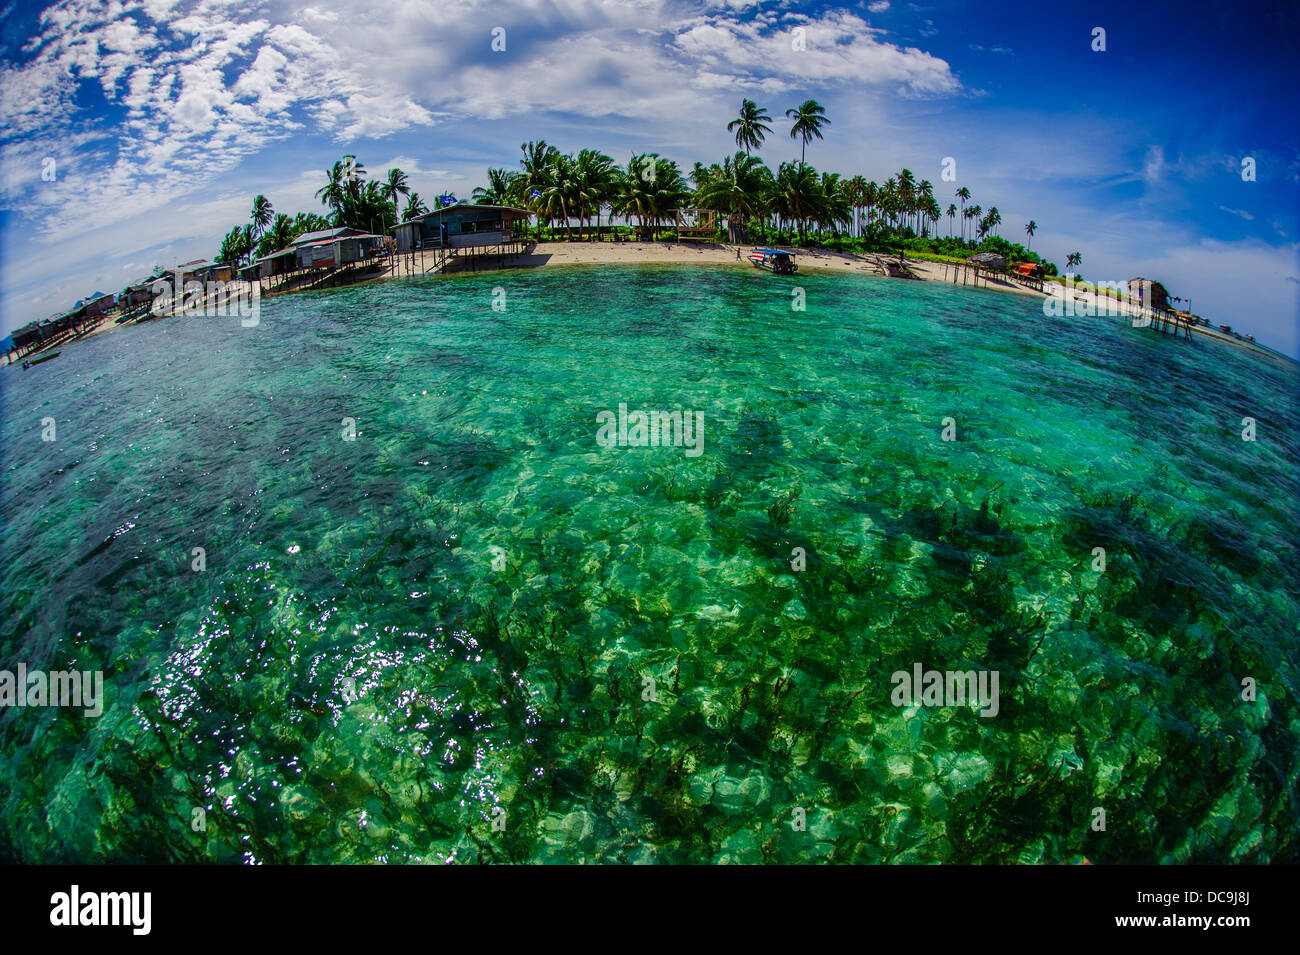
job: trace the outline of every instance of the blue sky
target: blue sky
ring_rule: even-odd
[[[1079,250],[1088,279],[1158,278],[1199,312],[1299,357],[1300,160],[1296,52],[1300,47],[1300,9],[1294,5],[1155,4],[777,3],[747,0],[402,0],[234,3],[217,0],[88,0],[52,5],[0,2],[0,159],[0,332],[55,313],[93,291],[115,291],[160,266],[212,256],[223,233],[246,218],[253,194],[265,193],[278,211],[323,210],[313,196],[328,165],[353,152],[374,176],[397,164],[426,199],[447,190],[466,196],[489,165],[515,167],[524,140],[543,138],[567,151],[596,146],[624,162],[633,151],[655,150],[682,163],[717,161],[735,146],[725,128],[743,96],[754,98],[779,120],[761,155],[772,165],[798,156],[783,110],[813,96],[825,105],[832,124],[807,157],[817,167],[882,181],[903,166],[932,181],[943,205],[958,184],[1003,214],[1002,234],[1019,239],[1029,218],[1040,226],[1032,247],[1063,265],[1066,252]],[[957,183],[940,181],[944,156],[957,160]],[[491,51],[493,27],[505,28],[506,52]],[[1242,181],[1242,158],[1255,159],[1256,181]],[[1106,52],[1091,50],[1095,27],[1105,29]],[[794,28],[805,30],[805,50],[791,49]],[[41,178],[53,158],[54,179]]]

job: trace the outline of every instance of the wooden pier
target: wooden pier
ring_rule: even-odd
[[[501,242],[482,245],[448,245],[432,244],[419,249],[394,253],[388,269],[390,275],[415,277],[430,274],[442,274],[454,269],[458,271],[494,270],[508,267],[510,261],[531,251],[536,245],[532,240],[510,238]]]

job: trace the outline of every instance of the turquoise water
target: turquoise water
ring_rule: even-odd
[[[71,709],[0,709],[0,857],[37,861],[477,862],[989,862],[1297,860],[1298,672],[1296,370],[1206,343],[1186,344],[1109,319],[1047,322],[1033,299],[856,276],[799,276],[808,308],[791,311],[791,280],[739,269],[573,267],[407,281],[265,300],[258,329],[225,318],[179,317],[98,335],[31,371],[1,368],[4,531],[0,567],[0,668],[103,669],[107,702],[98,720]],[[999,673],[1000,712],[891,702],[892,672],[924,667]],[[600,446],[595,416],[619,408],[701,412],[704,450]],[[1241,440],[1245,416],[1256,418],[1257,441]],[[40,440],[44,417],[56,419],[56,441]]]

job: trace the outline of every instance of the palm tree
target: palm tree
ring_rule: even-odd
[[[407,198],[407,205],[401,221],[407,221],[418,216],[426,214],[429,210],[417,192],[411,191]]]
[[[539,214],[538,230],[540,238],[543,225],[549,225],[549,217],[540,211],[545,205],[542,195],[545,188],[549,183],[553,158],[559,155],[559,151],[542,140],[520,144],[523,157],[520,161],[523,170],[511,183],[511,189],[523,206]]]
[[[953,221],[957,213],[957,206],[951,203],[950,204],[946,211],[946,215],[950,220],[950,239],[952,236],[952,231]]]
[[[995,205],[990,210],[985,218],[986,226],[986,232],[991,229],[996,234],[996,228],[1002,221],[999,211]]]
[[[961,213],[964,221],[968,217],[965,216],[965,202],[970,199],[971,195],[970,191],[967,187],[963,186],[955,191],[955,197],[959,199],[961,203]],[[963,221],[963,226],[962,239],[965,240],[965,227]]]
[[[770,170],[756,157],[737,151],[733,156],[725,157],[721,166],[699,167],[694,175],[697,187],[694,199],[697,208],[722,213],[727,217],[730,241],[739,243],[747,240],[745,223],[763,213],[772,178]]]
[[[853,177],[844,184],[845,195],[852,208],[854,221],[855,232],[860,238],[862,231],[861,211],[867,202],[869,184],[864,176],[858,175]]]
[[[820,200],[813,217],[820,227],[829,227],[833,233],[838,233],[838,226],[851,223],[852,217],[852,209],[846,185],[838,173],[823,172],[819,186],[820,192]]]
[[[763,107],[758,107],[754,101],[744,98],[742,102],[738,118],[729,123],[727,127],[729,132],[734,131],[737,146],[743,148],[748,156],[751,148],[758,149],[765,140],[765,135],[773,131],[766,124],[771,118]]]
[[[357,159],[355,155],[349,154],[343,157],[342,165],[345,183],[350,191],[355,195],[361,188],[360,184],[365,180],[366,169]]]
[[[357,179],[345,189],[341,204],[336,213],[335,225],[348,227],[370,232],[374,232],[377,225],[385,224],[387,216],[394,213],[386,195],[386,185],[378,181]]]
[[[626,218],[637,217],[640,222],[640,231],[643,237],[652,201],[647,185],[647,179],[653,177],[655,155],[633,154],[629,161],[626,171],[620,176],[618,190],[614,201],[616,209]]]
[[[654,172],[650,180],[650,211],[652,228],[679,215],[680,210],[688,206],[691,198],[691,193],[675,161],[655,156]]]
[[[926,201],[924,212],[927,219],[934,224],[937,238],[938,226],[938,220],[941,216],[942,212],[937,202],[931,194]],[[923,230],[923,234],[928,234],[928,231]]]
[[[613,201],[615,210],[627,217],[637,217],[642,234],[653,238],[658,225],[687,205],[691,196],[679,169],[674,161],[661,158],[656,154],[633,154],[625,173],[619,177],[618,190]]]
[[[234,227],[224,238],[217,254],[216,261],[225,264],[239,266],[245,257],[249,255],[253,249],[252,232],[251,225]]]
[[[1029,249],[1032,250],[1032,239],[1038,226],[1034,220],[1030,220],[1030,222],[1026,224],[1025,229],[1026,234],[1029,236]]]
[[[873,180],[867,182],[864,192],[864,196],[867,213],[867,229],[871,230],[873,215],[880,201],[881,194],[881,189],[876,182]]]
[[[597,234],[602,209],[611,199],[615,190],[617,170],[611,157],[594,149],[581,149],[576,159],[575,194],[580,218],[590,223],[591,213],[595,214]]]
[[[296,237],[293,232],[294,219],[282,213],[276,215],[273,221],[260,238],[256,252],[260,257],[288,247]]]
[[[305,234],[330,228],[330,222],[327,218],[314,213],[306,212],[301,212],[294,216],[291,241]]]
[[[407,176],[403,171],[397,168],[393,168],[388,171],[383,187],[384,194],[392,204],[394,217],[397,222],[401,221],[398,217],[398,195],[409,196],[410,192]]]
[[[1072,269],[1080,265],[1082,261],[1082,254],[1076,251],[1068,254],[1066,262],[1067,270]],[[1076,274],[1075,279],[1076,284],[1080,279]]]
[[[917,230],[925,235],[925,218],[934,218],[929,214],[935,205],[935,200],[932,183],[928,180],[923,180],[917,185],[916,190],[919,203],[919,212],[921,216],[921,228]]]
[[[914,175],[909,169],[905,168],[900,171],[897,184],[899,203],[899,210],[903,216],[905,228],[910,226],[910,217],[916,208],[916,184]]]
[[[771,197],[772,210],[778,216],[778,220],[797,226],[800,243],[804,244],[807,224],[810,220],[822,220],[827,214],[821,184],[814,168],[801,164],[796,166],[792,163],[782,163],[778,171]]]
[[[504,168],[489,168],[487,171],[488,187],[475,187],[472,192],[472,197],[475,202],[496,205],[504,205],[509,201],[514,177],[518,174]]]
[[[813,99],[809,99],[797,108],[791,108],[786,111],[786,116],[794,120],[790,133],[790,139],[798,138],[802,140],[800,165],[803,166],[806,153],[806,145],[813,138],[823,140],[822,127],[830,125],[830,121],[825,115],[825,109]]]
[[[888,180],[879,199],[879,206],[881,219],[887,230],[895,229],[900,208],[899,198],[896,188],[888,188],[890,183]]]
[[[316,191],[315,196],[321,200],[322,204],[337,214],[342,205],[344,196],[348,186],[348,174],[343,161],[336,161],[330,169],[326,170],[327,184]]]
[[[254,234],[259,240],[273,220],[273,209],[269,200],[264,195],[260,194],[254,197],[250,218]]]
[[[541,191],[542,195],[539,201],[548,218],[558,216],[564,224],[567,238],[569,231],[569,220],[575,206],[577,197],[577,165],[573,155],[557,153],[550,158],[549,176]]]

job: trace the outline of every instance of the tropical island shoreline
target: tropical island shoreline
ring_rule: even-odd
[[[812,98],[786,111],[790,139],[800,141],[800,157],[771,169],[756,153],[772,130],[768,110],[746,97],[727,129],[738,149],[718,163],[695,162],[690,171],[656,152],[633,154],[624,169],[596,148],[566,154],[544,140],[521,142],[519,168],[488,167],[486,186],[474,187],[469,204],[446,192],[429,208],[399,167],[372,179],[353,153],[325,169],[325,183],[314,194],[330,214],[276,212],[267,195],[254,195],[248,222],[230,229],[212,260],[177,263],[170,271],[156,264],[151,276],[116,295],[97,292],[77,303],[70,312],[14,330],[4,355],[6,365],[22,360],[24,369],[59,355],[56,348],[123,323],[133,324],[214,305],[219,314],[228,314],[230,301],[355,284],[391,277],[429,277],[485,269],[509,270],[547,265],[746,265],[751,263],[788,275],[787,254],[795,253],[805,273],[851,271],[1045,297],[1045,318],[1132,317],[1134,327],[1222,341],[1271,358],[1293,359],[1244,333],[1190,312],[1190,299],[1172,295],[1161,282],[1140,277],[1086,283],[1078,272],[1084,254],[1068,252],[1063,273],[1031,245],[1040,224],[1032,218],[1023,224],[1028,247],[999,235],[1003,217],[996,204],[985,210],[965,184],[955,188],[945,210],[931,182],[904,168],[880,184],[863,176],[817,170],[807,162],[807,147],[831,124],[822,105]],[[956,183],[955,168],[945,158],[941,182]]]
[[[649,265],[753,268],[748,257],[752,245],[712,242],[654,241],[609,242],[576,240],[550,241],[531,243],[526,250],[499,264],[484,264],[474,270],[503,272],[552,266],[642,266]],[[800,271],[827,274],[851,273],[885,277],[882,267],[886,260],[901,264],[919,280],[959,288],[975,288],[1043,299],[1064,293],[1064,286],[1022,284],[1006,274],[991,273],[961,264],[859,252],[785,246],[796,254]],[[431,280],[471,272],[469,268],[432,272],[437,250],[393,255],[383,271],[355,284],[366,284],[396,279],[427,278]],[[1191,327],[1192,332],[1259,355],[1299,365],[1289,356],[1257,343],[1218,333],[1213,328]],[[59,347],[94,337],[123,326],[107,320]],[[1124,301],[1110,300],[1104,304],[1121,316],[1138,315],[1140,309]],[[311,290],[296,288],[285,290],[262,290],[261,296],[271,297]],[[0,365],[15,364],[15,358],[0,355]],[[1083,294],[1083,288],[1070,294]]]

